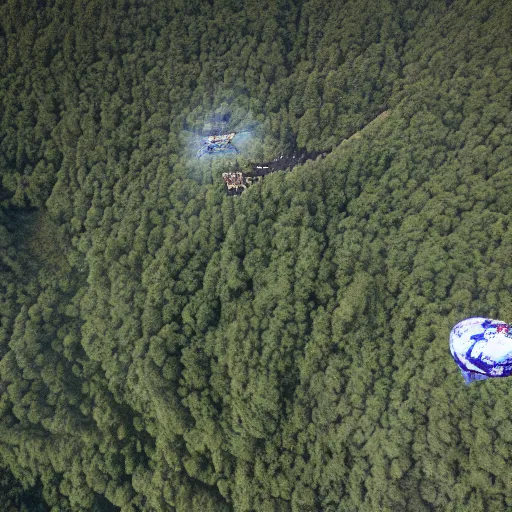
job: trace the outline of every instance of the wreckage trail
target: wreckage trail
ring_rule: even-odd
[[[288,169],[293,169],[296,165],[300,165],[310,160],[315,160],[319,158],[324,158],[333,150],[327,150],[308,153],[303,152],[298,156],[298,151],[290,156],[281,155],[273,160],[268,162],[252,164],[251,171],[238,171],[227,172],[222,174],[226,192],[228,196],[240,195],[251,185],[262,180],[267,175],[279,171],[285,171]],[[342,144],[353,139],[358,139],[364,131],[387,118],[390,114],[390,110],[385,110],[363,128],[352,135],[340,143]]]

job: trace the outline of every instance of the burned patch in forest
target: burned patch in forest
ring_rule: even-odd
[[[282,155],[271,161],[262,163],[252,164],[250,171],[243,171],[237,170],[223,173],[222,176],[224,183],[226,192],[228,196],[240,195],[251,185],[262,181],[264,177],[275,172],[282,171],[288,171],[292,169],[297,165],[301,165],[307,161],[325,157],[328,151],[316,152],[308,153],[304,152],[299,156],[295,153],[290,156],[286,156]]]

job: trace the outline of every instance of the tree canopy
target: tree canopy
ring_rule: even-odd
[[[480,316],[512,322],[512,4],[506,0],[246,0],[88,0],[0,0],[0,484],[4,509],[34,511],[209,512],[407,511],[500,512],[512,508],[509,462],[512,457],[511,380],[493,379],[466,388],[447,347],[450,328],[464,317]],[[228,160],[198,162],[187,155],[182,137],[222,110],[235,123],[249,118],[258,124],[252,155],[269,160],[288,148],[330,152],[327,157],[270,175],[238,197],[226,197],[221,178]]]

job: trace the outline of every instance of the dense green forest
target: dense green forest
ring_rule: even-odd
[[[352,512],[498,512],[512,509],[512,379],[492,379],[466,387],[448,350],[448,335],[453,324],[470,315],[512,320],[512,1],[503,0],[0,0],[0,504],[5,511]],[[239,197],[226,197],[220,177],[228,159],[195,162],[186,151],[183,133],[195,133],[218,112],[229,113],[233,121],[258,123],[252,156],[265,159],[292,148],[331,151],[326,158],[270,175]],[[390,114],[371,123],[385,109]]]

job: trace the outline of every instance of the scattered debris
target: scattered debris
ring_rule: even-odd
[[[244,172],[239,171],[222,173],[222,176],[228,196],[239,195],[251,185],[261,181],[267,175],[279,171],[284,171],[287,169],[292,168],[299,164],[303,164],[305,161],[325,157],[328,152],[315,152],[310,154],[302,153],[299,158],[294,154],[289,157],[282,155],[270,162],[260,163],[252,165],[252,171]]]

